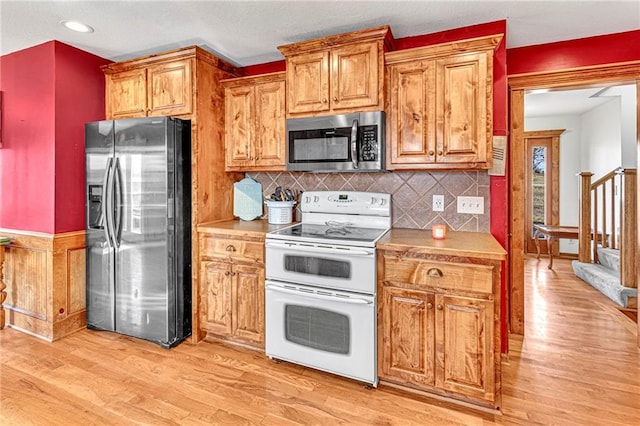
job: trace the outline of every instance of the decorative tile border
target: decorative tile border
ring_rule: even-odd
[[[265,172],[249,173],[245,175],[261,183],[265,199],[279,186],[298,191],[329,190],[341,190],[392,193],[393,215],[393,227],[420,229],[430,229],[433,224],[446,224],[451,230],[483,232],[490,232],[489,213],[490,209],[489,178],[487,171],[447,171],[445,172],[401,172],[379,173],[309,173],[287,172]],[[485,215],[457,214],[456,196],[480,196],[484,197]],[[432,195],[445,195],[445,210],[441,212],[432,212]]]

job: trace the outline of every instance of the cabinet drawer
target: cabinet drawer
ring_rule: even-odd
[[[491,294],[492,290],[492,282],[493,266],[437,261],[421,259],[403,258],[387,255],[384,259],[384,281],[402,282],[432,287]]]
[[[200,244],[201,251],[200,255],[206,257],[210,256],[217,257],[223,256],[246,261],[264,263],[264,242],[248,241],[222,238],[218,238],[212,235],[201,235]]]

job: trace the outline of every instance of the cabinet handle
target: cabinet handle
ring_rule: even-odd
[[[427,273],[429,277],[438,278],[443,276],[443,272],[440,269],[436,268],[430,268],[427,272]]]
[[[333,100],[334,102],[338,102],[338,98],[335,96],[334,95]]]
[[[326,104],[328,102],[326,98],[324,98],[322,102]]]
[[[236,248],[232,245],[228,245],[225,249],[225,251],[230,252],[235,252],[236,250]]]
[[[231,272],[230,274],[231,276],[235,276],[237,274],[235,272]]]
[[[433,305],[431,302],[428,302],[426,306],[428,310],[432,309]]]
[[[443,151],[439,150],[438,152],[438,156],[442,156],[443,155]]]
[[[225,271],[225,276],[229,276],[230,274],[230,272],[229,271]]]
[[[442,309],[443,311],[443,306],[440,304],[437,305],[437,310],[441,311]]]
[[[432,150],[431,150],[428,152],[429,156],[432,156],[436,153]]]
[[[415,121],[419,123],[420,121],[420,116],[416,113],[412,113],[412,116],[414,120]]]

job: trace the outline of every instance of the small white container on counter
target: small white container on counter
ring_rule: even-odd
[[[288,224],[292,222],[292,211],[296,201],[278,201],[269,200],[265,201],[267,206],[268,210],[268,224]]]

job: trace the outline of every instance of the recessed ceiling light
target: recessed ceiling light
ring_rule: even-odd
[[[90,33],[94,32],[94,29],[90,26],[83,23],[77,21],[67,20],[62,20],[64,21],[60,21],[60,24],[71,30],[78,32],[86,33]]]

